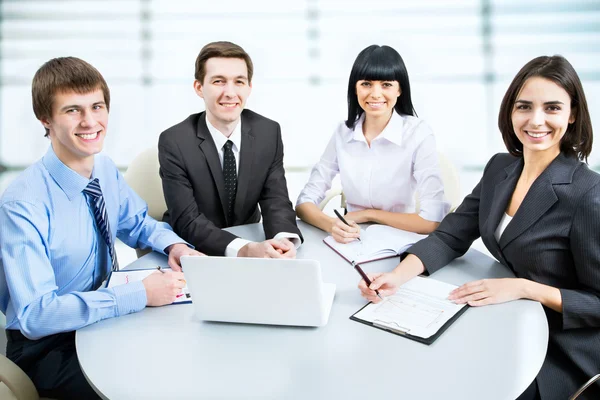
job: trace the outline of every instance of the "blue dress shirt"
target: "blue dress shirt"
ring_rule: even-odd
[[[80,175],[61,162],[51,147],[42,159],[27,169],[12,182],[0,199],[0,309],[6,316],[6,329],[20,330],[27,338],[36,339],[60,332],[72,331],[100,320],[139,311],[146,307],[147,299],[142,281],[110,288],[99,288],[112,267],[107,245],[96,230],[94,219],[83,192],[90,180]],[[92,178],[98,178],[104,195],[108,217],[114,241],[116,236],[131,247],[148,248],[161,252],[172,243],[186,243],[172,231],[168,224],[157,221],[147,215],[147,205],[126,183],[114,164],[108,157],[96,154]]]

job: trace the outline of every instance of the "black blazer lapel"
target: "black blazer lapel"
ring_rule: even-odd
[[[502,170],[499,174],[504,174],[504,178],[494,187],[494,194],[490,208],[490,212],[483,228],[482,236],[490,238],[488,242],[494,247],[493,253],[501,254],[499,245],[495,238],[495,231],[505,211],[516,186],[518,179],[523,168],[523,160],[519,159]]]
[[[245,198],[252,175],[252,167],[254,163],[255,156],[255,151],[254,144],[255,138],[251,133],[251,127],[247,122],[246,124],[242,115],[241,126],[241,143],[238,178],[236,197],[234,208],[234,215],[243,215],[243,209],[245,202]]]
[[[571,183],[573,174],[579,163],[576,158],[566,156],[561,152],[536,180],[532,185],[525,197],[521,205],[515,214],[513,220],[509,223],[500,239],[499,244],[502,249],[524,232],[544,215],[558,200],[553,185]]]
[[[200,140],[199,146],[205,157],[216,186],[222,209],[226,220],[228,215],[226,208],[227,201],[224,184],[223,170],[221,164],[214,141],[209,131],[205,119],[207,114],[203,113],[198,120],[197,132],[197,136]],[[233,221],[228,221],[229,226]]]

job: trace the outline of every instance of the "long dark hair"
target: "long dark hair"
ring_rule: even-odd
[[[400,114],[415,116],[417,115],[412,103],[409,79],[407,70],[402,58],[398,52],[391,47],[387,46],[371,45],[360,52],[354,63],[350,74],[348,86],[348,119],[344,122],[348,128],[353,128],[359,118],[360,118],[364,111],[359,105],[356,90],[356,85],[359,80],[396,81],[399,83],[401,94],[394,108]]]

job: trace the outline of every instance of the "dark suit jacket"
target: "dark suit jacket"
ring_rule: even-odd
[[[432,273],[466,252],[473,241],[480,236],[488,249],[501,263],[512,269],[516,276],[559,288],[562,296],[563,314],[545,308],[550,330],[547,357],[537,378],[541,399],[566,399],[591,377],[600,372],[600,176],[577,159],[560,154],[534,182],[516,213],[497,243],[494,233],[512,195],[523,168],[523,160],[507,154],[498,154],[490,160],[478,185],[456,210],[445,218],[435,232],[408,250],[422,260],[428,272]],[[595,385],[594,391],[586,390],[586,398],[600,399],[600,385]]]
[[[296,216],[289,198],[283,164],[283,146],[279,124],[249,110],[244,110],[241,115],[241,146],[238,160],[239,164],[238,181],[233,220],[228,220],[226,209],[226,196],[222,168],[214,141],[206,125],[205,112],[191,115],[180,123],[164,131],[159,137],[159,152],[160,172],[168,211],[164,214],[164,220],[170,223],[175,232],[202,252],[211,255],[224,255],[227,246],[236,236],[220,228],[259,222],[262,212],[265,234],[268,239],[281,232],[295,233],[302,237],[296,223]]]

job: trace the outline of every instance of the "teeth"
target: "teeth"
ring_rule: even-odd
[[[78,136],[86,140],[92,140],[96,138],[98,133],[96,131],[95,133],[89,134],[78,134]]]
[[[221,103],[221,105],[225,107],[232,108],[236,106],[236,105],[234,102],[233,104],[227,103]]]
[[[536,138],[540,138],[548,134],[548,132],[540,133],[535,133],[527,131],[526,132],[527,134],[532,137]]]

